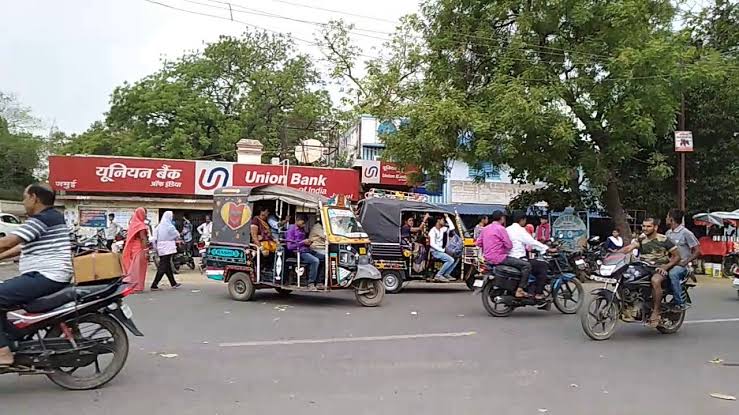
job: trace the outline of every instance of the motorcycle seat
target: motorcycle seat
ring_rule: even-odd
[[[505,265],[496,265],[494,268],[493,273],[500,276],[510,278],[520,278],[521,274],[520,270],[514,267]]]
[[[80,287],[71,286],[66,287],[61,290],[49,295],[35,299],[21,308],[30,313],[41,313],[52,310],[68,303],[89,298],[105,292],[116,287],[109,284],[103,285],[95,285]]]

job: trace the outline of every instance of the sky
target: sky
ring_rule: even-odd
[[[248,28],[242,23],[187,13],[142,0],[2,0],[0,34],[0,91],[14,94],[20,103],[31,108],[33,114],[41,119],[45,129],[53,126],[66,133],[79,133],[87,129],[92,122],[102,119],[109,106],[109,97],[114,88],[127,81],[131,83],[159,69],[163,57],[176,58],[187,50],[202,49],[204,43],[216,41],[219,35],[238,35]],[[266,13],[284,17],[321,22],[341,18],[361,28],[390,33],[395,28],[394,22],[403,15],[417,11],[419,0],[378,0],[368,1],[346,0],[235,0],[230,2],[234,19],[277,32],[288,33],[305,40],[313,40],[320,27],[279,18],[256,15]],[[155,0],[161,3],[182,9],[230,18],[226,0]],[[354,39],[367,55],[376,55],[372,48],[380,48],[384,35],[374,33],[370,37],[357,35]],[[295,45],[302,52],[318,58],[322,56],[318,47],[297,41]],[[329,9],[376,18],[371,19],[326,11],[317,8]]]

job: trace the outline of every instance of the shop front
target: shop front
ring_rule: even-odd
[[[212,210],[212,195],[215,189],[227,186],[255,186],[269,184],[278,184],[330,197],[336,194],[346,195],[353,200],[360,199],[359,173],[351,169],[335,169],[299,166],[271,165],[189,160],[88,156],[51,156],[49,160],[49,182],[58,193],[58,203],[64,210],[69,225],[77,224],[85,231],[105,226],[106,214],[113,213],[116,217],[116,222],[125,227],[137,207],[145,207],[154,225],[165,211],[172,210],[179,221],[186,215],[196,228]]]

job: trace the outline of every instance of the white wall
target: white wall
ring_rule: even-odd
[[[448,180],[465,181],[474,181],[474,177],[469,177],[469,168],[468,164],[461,160],[453,161],[452,169],[448,176]],[[511,179],[509,171],[504,167],[500,169],[500,180],[495,180],[487,179],[486,182],[494,182],[511,183]]]

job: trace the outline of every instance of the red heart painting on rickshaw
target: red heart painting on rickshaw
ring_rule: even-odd
[[[220,211],[221,217],[226,225],[233,230],[237,230],[239,229],[248,223],[251,217],[251,212],[249,208],[246,204],[238,204],[231,202],[229,202],[224,204]]]

